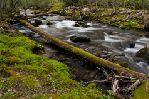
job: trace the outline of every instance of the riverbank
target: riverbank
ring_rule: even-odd
[[[45,52],[44,51],[38,43],[24,36],[20,33],[15,30],[10,28],[9,25],[8,25],[4,23],[1,27],[0,36],[0,53],[1,51],[0,60],[0,98],[4,99],[21,98],[34,98],[32,99],[42,98],[47,99],[51,97],[56,99],[63,98],[74,98],[78,97],[81,98],[79,99],[92,97],[93,98],[103,98],[103,96],[99,90],[97,90],[96,86],[93,84],[88,85],[84,87],[83,87],[81,83],[77,82],[71,78],[71,74],[69,68],[64,64],[55,60],[51,60],[41,55]],[[39,51],[40,55],[36,54]]]
[[[144,30],[145,19],[146,21],[149,15],[147,10],[138,10],[124,9],[122,8],[120,9],[115,13],[114,14],[112,9],[94,9],[93,11],[91,10],[95,7],[91,8],[90,9],[90,10],[84,12],[84,14],[82,14],[82,10],[84,9],[76,8],[72,8],[74,9],[68,8],[66,8],[62,10],[58,11],[53,11],[53,12],[58,14],[59,13],[60,15],[69,16],[73,17],[74,20],[80,20],[95,21],[100,23],[107,24],[109,25],[118,27],[124,29],[131,29]]]

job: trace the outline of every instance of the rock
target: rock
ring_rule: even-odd
[[[39,27],[37,26],[42,24],[42,20],[36,19],[31,19],[33,20],[28,20],[33,26],[37,27]]]
[[[136,54],[137,57],[140,57],[144,59],[149,61],[149,46],[147,44],[145,47],[139,50]]]
[[[130,43],[129,41],[129,46],[130,48],[134,48],[135,46],[135,42],[131,41]]]
[[[85,15],[90,13],[90,9],[88,8],[83,8],[81,12]]]
[[[42,24],[42,20],[36,19],[35,20],[35,24],[40,25]]]
[[[89,38],[85,36],[71,36],[70,39],[72,42],[90,42],[91,41],[90,38]]]
[[[47,21],[46,24],[48,25],[52,25],[53,23],[49,21]]]
[[[77,21],[74,26],[77,27],[85,27],[86,28],[90,26],[88,25],[87,24],[87,23],[83,21]]]

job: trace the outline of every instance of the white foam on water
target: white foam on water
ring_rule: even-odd
[[[143,62],[140,62],[136,63],[139,67],[148,69],[149,71],[149,65],[147,63]]]
[[[135,53],[139,51],[140,49],[144,48],[145,45],[149,44],[149,38],[143,37],[139,38],[141,39],[136,40],[136,43],[134,48],[127,48],[123,51],[128,52]]]
[[[73,25],[75,25],[75,21],[65,20],[61,21],[60,21],[55,24],[56,29],[57,28],[61,28],[59,29],[67,27],[69,28],[73,28]]]
[[[39,28],[44,28],[44,29],[49,27],[47,26],[49,25],[39,25]]]
[[[105,41],[108,42],[122,42],[124,40],[120,37],[115,35],[106,35],[105,37]]]
[[[145,46],[139,44],[135,44],[135,47],[133,48],[127,48],[124,50],[125,52],[136,53]]]

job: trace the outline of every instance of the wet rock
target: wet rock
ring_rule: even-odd
[[[39,26],[35,23],[31,23],[31,25],[35,26],[33,27],[37,27]]]
[[[31,23],[33,26],[37,27],[39,27],[37,26],[42,24],[42,20],[38,19],[30,19],[32,20],[28,20],[30,24]]]
[[[49,21],[47,21],[46,24],[48,25],[52,25],[53,23]]]
[[[112,53],[113,52],[103,51],[101,52],[96,56],[106,59],[107,59],[111,57]]]
[[[36,19],[35,20],[35,24],[40,25],[42,24],[42,20]]]
[[[45,48],[41,45],[37,45],[32,49],[33,53],[38,54],[43,54],[45,52]]]
[[[90,38],[89,38],[85,36],[71,36],[70,39],[72,42],[90,42],[91,41]]]
[[[136,54],[137,57],[140,57],[144,59],[149,61],[149,46],[147,44],[145,47],[139,50]]]
[[[129,43],[129,47],[132,48],[136,47],[135,46],[135,42],[134,41],[130,41]]]
[[[77,21],[74,26],[77,27],[85,27],[86,28],[90,26],[88,25],[87,24],[87,23],[83,21]]]

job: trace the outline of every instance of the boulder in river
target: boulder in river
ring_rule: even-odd
[[[134,41],[130,41],[129,43],[129,47],[132,48],[136,47],[135,46],[135,42]]]
[[[137,57],[140,57],[144,59],[149,61],[149,45],[146,45],[145,47],[139,50],[136,54]]]
[[[53,23],[49,21],[47,21],[46,24],[48,25],[52,25]]]
[[[72,42],[90,42],[91,40],[91,39],[85,36],[71,36],[70,39]]]
[[[42,24],[42,20],[36,19],[35,20],[35,24],[40,25]]]
[[[39,27],[37,26],[42,24],[42,20],[36,19],[33,19],[31,20],[28,21],[34,26],[37,27]]]
[[[87,24],[87,23],[83,21],[77,21],[74,26],[77,27],[85,27],[86,28],[90,26],[88,25]]]

